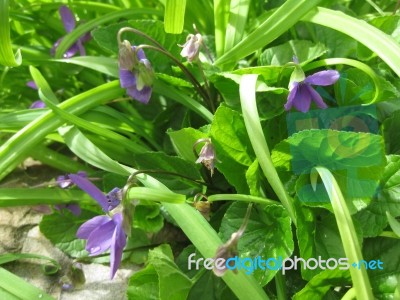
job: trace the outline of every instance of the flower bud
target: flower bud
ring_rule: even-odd
[[[202,43],[202,37],[200,34],[192,35],[194,34],[189,34],[187,38],[186,43],[183,45],[178,45],[184,48],[182,50],[180,54],[180,55],[187,58],[188,62],[192,62],[194,60],[198,57],[200,47]]]
[[[128,70],[132,70],[134,66],[135,63],[134,52],[132,49],[131,45],[128,40],[124,40],[119,46],[119,55],[118,60],[120,69]]]

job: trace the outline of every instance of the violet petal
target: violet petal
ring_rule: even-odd
[[[284,106],[285,110],[287,111],[291,109],[293,105],[293,102],[296,97],[297,91],[298,93],[298,89],[299,83],[294,81],[293,86],[289,93],[287,102],[286,103]]]
[[[149,101],[151,97],[152,92],[152,88],[147,86],[144,86],[142,90],[140,91],[137,90],[136,86],[128,88],[127,89],[127,93],[128,95],[142,103],[147,104]]]
[[[45,108],[46,106],[46,105],[43,101],[39,100],[35,101],[34,101],[29,108],[30,109],[34,109]]]
[[[110,221],[98,227],[92,231],[87,240],[86,250],[90,253],[90,256],[94,256],[102,253],[106,251],[111,247],[112,239],[116,226],[113,220],[109,219]]]
[[[326,71],[321,71],[313,74],[307,77],[304,81],[306,83],[314,85],[325,86],[334,84],[339,78],[340,76],[339,72],[335,70],[324,70]]]
[[[80,226],[76,234],[77,237],[81,239],[88,239],[91,233],[97,228],[106,223],[110,221],[110,218],[106,216],[97,216],[87,221]]]
[[[26,85],[31,88],[37,90],[38,90],[38,88],[35,82],[33,81],[28,81]]]
[[[297,110],[302,112],[304,113],[308,111],[310,107],[311,101],[311,94],[309,93],[308,86],[305,84],[299,84],[297,92],[294,101],[293,99],[293,104]]]
[[[86,56],[86,51],[81,40],[79,38],[76,43],[77,46],[80,54],[80,56]]]
[[[126,237],[125,233],[122,228],[122,213],[118,213],[113,216],[113,221],[115,222],[116,228],[116,229],[112,238],[111,248],[110,253],[110,265],[111,269],[110,272],[110,276],[111,280],[114,277],[117,270],[121,262],[123,251],[124,246],[125,248],[126,242]]]
[[[128,70],[120,69],[119,72],[120,80],[120,84],[122,88],[130,88],[136,86],[136,75],[130,71]]]
[[[72,182],[77,185],[77,186],[88,194],[95,200],[96,200],[105,212],[106,212],[110,211],[108,209],[109,205],[106,197],[101,190],[100,190],[91,182],[87,179],[75,174],[70,174],[68,175]]]
[[[72,12],[68,7],[64,5],[59,8],[59,12],[62,22],[67,33],[71,32],[75,27],[75,18]]]
[[[75,43],[64,53],[63,57],[65,58],[69,58],[73,56],[80,50],[78,45],[79,44]]]
[[[324,109],[326,109],[328,107],[326,103],[324,102],[322,98],[317,91],[312,88],[311,86],[307,86],[308,89],[312,99],[316,104],[319,108]]]

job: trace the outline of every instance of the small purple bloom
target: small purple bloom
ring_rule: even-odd
[[[128,95],[134,99],[145,104],[149,102],[152,92],[152,85],[154,77],[154,73],[150,62],[146,57],[144,51],[140,49],[136,51],[136,47],[130,45],[129,41],[125,41],[120,45],[119,56],[119,67],[120,83],[121,87],[126,89]]]
[[[112,280],[121,262],[123,250],[126,244],[126,239],[127,237],[122,227],[122,213],[115,213],[112,217],[106,216],[97,216],[89,220],[80,226],[77,232],[77,237],[81,239],[87,239],[86,249],[89,253],[90,256],[98,255],[110,249],[110,277]]]
[[[215,161],[217,160],[215,150],[213,144],[212,144],[210,139],[200,139],[194,144],[194,148],[198,144],[202,142],[206,142],[205,143],[201,149],[197,161],[196,159],[196,163],[202,163],[206,168],[210,170],[212,176],[214,171],[215,165]]]
[[[38,101],[34,101],[30,106],[29,109],[37,109],[46,108],[46,104],[42,101],[40,100],[36,100]]]
[[[180,54],[182,57],[186,57],[188,61],[188,62],[192,62],[198,57],[201,44],[202,44],[202,37],[200,34],[192,35],[194,34],[189,34],[187,38],[186,43],[183,45],[178,45],[183,48]]]
[[[75,55],[79,50],[80,56],[85,56],[86,52],[82,44],[92,39],[90,33],[86,33],[86,34],[82,36],[64,53],[63,58],[69,58]],[[75,18],[72,12],[68,7],[63,5],[59,8],[59,12],[62,22],[67,33],[69,33],[74,29],[76,25]],[[59,39],[53,46],[50,52],[54,56],[57,48],[63,39],[63,37]]]
[[[295,65],[295,69],[292,74],[289,85],[289,93],[287,101],[285,105],[285,110],[290,110],[293,106],[299,111],[304,113],[308,111],[310,107],[311,101],[312,99],[320,109],[324,109],[328,107],[324,102],[322,98],[316,90],[311,85],[322,86],[326,86],[334,84],[338,80],[340,76],[339,72],[335,70],[331,70],[321,71],[313,74],[309,76],[305,77],[304,73],[298,64],[297,58],[294,58]]]
[[[30,109],[34,109],[45,108],[46,106],[44,102],[40,100],[37,100],[33,102],[29,108]],[[31,88],[37,90],[39,89],[34,81],[28,81],[26,85]]]

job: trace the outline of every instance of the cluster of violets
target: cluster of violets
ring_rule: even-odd
[[[126,89],[127,94],[132,98],[142,103],[147,104],[150,100],[152,93],[152,85],[154,78],[153,68],[141,47],[131,46],[129,42],[125,40],[119,44],[119,66],[120,84],[122,88]],[[318,108],[324,109],[328,107],[319,94],[312,86],[326,86],[334,84],[339,78],[339,72],[335,70],[328,70],[318,72],[306,77],[298,61],[296,56],[293,60],[295,68],[290,79],[288,99],[284,107],[288,112],[292,107],[303,113],[308,112],[312,101],[316,104]],[[203,40],[201,34],[189,34],[184,45],[179,45],[182,49],[180,55],[185,58],[190,64],[198,58]],[[60,17],[66,32],[69,33],[76,28],[76,19],[72,12],[68,7],[63,5],[59,9]],[[90,33],[86,33],[77,40],[63,55],[64,59],[74,56],[78,51],[82,56],[87,55],[83,44],[91,39]],[[64,37],[60,37],[50,50],[53,56]],[[44,108],[45,104],[42,101],[38,100],[31,104],[31,108]],[[32,82],[28,82],[28,86],[37,89],[36,85]]]
[[[113,278],[120,264],[127,237],[122,225],[123,221],[122,213],[117,209],[121,202],[121,189],[115,188],[106,195],[94,185],[88,178],[86,172],[79,172],[75,174],[70,174],[58,177],[57,182],[60,188],[68,188],[75,185],[92,197],[102,208],[105,215],[97,216],[84,223],[77,231],[78,238],[87,240],[86,249],[91,257],[110,250],[110,277]],[[126,91],[129,96],[142,103],[147,104],[151,99],[154,73],[150,62],[140,46],[133,46],[126,40],[119,44],[119,66],[120,84]],[[311,100],[321,109],[328,108],[321,96],[312,86],[326,86],[334,84],[339,78],[339,72],[332,70],[321,71],[306,77],[296,57],[294,57],[294,70],[290,78],[288,99],[284,107],[287,111],[294,107],[299,111],[304,113],[310,110]],[[196,163],[202,163],[213,175],[216,159],[215,149],[210,139],[201,139],[195,143],[194,147],[200,143],[205,143],[200,151]],[[180,54],[190,63],[198,59],[200,48],[202,44],[202,38],[200,34],[190,34],[184,45],[178,45],[183,48]],[[62,22],[67,33],[71,32],[76,26],[76,20],[70,9],[65,6],[61,6],[59,12]],[[83,44],[91,38],[89,34],[85,34],[76,41],[64,54],[64,58],[70,58],[79,52],[81,56],[86,54]],[[225,257],[236,248],[237,241],[241,234],[236,234],[231,240],[218,250],[217,256]],[[81,211],[78,204],[64,204],[55,206],[57,210],[68,209],[75,215],[79,215]],[[44,108],[45,104],[38,99],[29,108]],[[62,36],[53,46],[50,52],[54,55],[63,38]],[[26,84],[33,89],[38,89],[32,80]]]

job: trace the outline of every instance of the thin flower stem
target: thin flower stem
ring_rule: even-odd
[[[253,203],[250,203],[247,208],[246,214],[243,220],[243,222],[238,231],[237,232],[237,236],[241,237],[243,234],[246,228],[250,218],[253,205]]]
[[[201,62],[197,57],[196,61],[202,77],[204,81],[204,85],[205,85],[208,97],[208,98],[210,101],[210,108],[213,113],[215,113],[215,106],[212,100],[210,86],[207,78],[205,75],[204,70],[202,66]]]
[[[218,194],[214,195],[208,196],[208,200],[209,202],[222,201],[234,201],[249,202],[267,205],[281,205],[279,202],[264,198],[255,196],[240,194]]]
[[[148,35],[141,31],[130,27],[122,27],[118,32],[117,36],[118,44],[120,45],[122,42],[121,37],[124,32],[131,32],[141,36],[145,38],[154,44],[161,49],[165,51],[167,51],[163,46],[154,39]]]
[[[140,49],[151,49],[159,52],[162,53],[172,59],[178,66],[189,79],[202,97],[208,105],[211,110],[212,105],[211,104],[211,100],[206,92],[201,85],[189,70],[178,60],[169,52],[161,48],[156,47],[149,45],[140,45],[138,46],[137,46],[135,51],[137,51]]]

